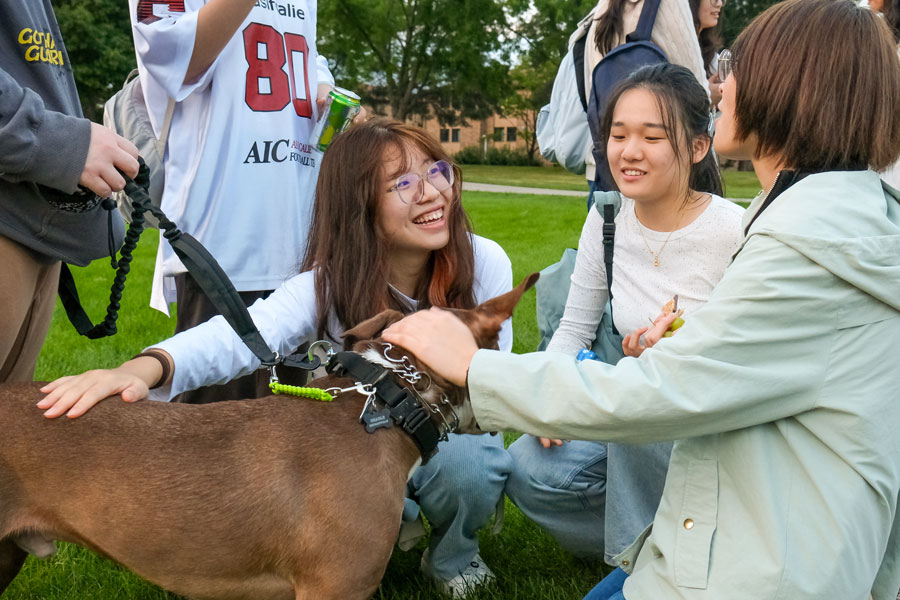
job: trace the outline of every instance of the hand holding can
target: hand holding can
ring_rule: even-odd
[[[359,96],[347,90],[337,87],[329,92],[324,109],[320,113],[319,118],[311,134],[311,143],[319,150],[324,152],[335,136],[347,129],[360,110],[360,101]]]

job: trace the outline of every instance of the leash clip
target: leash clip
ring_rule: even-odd
[[[276,372],[276,366],[281,360],[280,356],[276,351],[274,354],[274,363],[267,366],[270,373],[269,383],[270,389],[273,384],[279,384],[279,379]]]
[[[326,340],[318,340],[313,342],[308,349],[307,358],[310,363],[314,362],[316,358],[314,351],[317,348],[322,347],[325,351],[325,357],[324,364],[329,364],[336,353],[331,343]]]

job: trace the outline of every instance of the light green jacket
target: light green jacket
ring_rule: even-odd
[[[876,173],[860,171],[824,173],[807,177],[785,191],[757,218],[739,253],[708,301],[673,338],[663,340],[639,359],[626,358],[615,366],[549,353],[518,355],[480,350],[469,370],[468,383],[477,420],[484,430],[512,430],[558,438],[642,442],[676,439],[664,492],[649,538],[635,545],[636,561],[624,590],[627,600],[700,599],[864,600],[871,593],[875,600],[895,600],[900,586],[900,526],[896,517],[900,484],[900,205],[896,192],[882,187]],[[746,220],[758,210],[758,200],[749,208]]]

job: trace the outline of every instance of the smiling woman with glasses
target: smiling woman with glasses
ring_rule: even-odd
[[[308,250],[300,274],[286,280],[271,296],[250,306],[250,314],[271,349],[288,356],[304,343],[327,337],[340,350],[344,331],[390,307],[405,313],[432,306],[469,308],[512,289],[511,263],[498,244],[473,234],[461,201],[460,173],[440,144],[418,127],[378,117],[352,127],[334,140],[322,158]],[[478,530],[490,520],[500,499],[511,462],[501,436],[450,435],[433,459],[410,474],[404,517],[414,524],[419,506],[432,527],[429,541],[420,568],[442,591],[460,599],[495,577],[479,555]],[[221,316],[155,345],[154,357],[140,356],[112,370],[101,370],[55,381],[44,389],[51,393],[40,403],[47,416],[79,416],[100,400],[117,392],[130,402],[146,398],[152,386],[154,399],[167,400],[180,392],[253,372],[260,363]],[[508,319],[499,335],[499,349],[512,350],[512,327]]]
[[[408,173],[397,178],[395,185],[389,189],[397,192],[398,196],[404,203],[409,204],[417,203],[424,196],[424,183],[426,179],[430,185],[439,191],[446,191],[452,186],[454,179],[453,168],[447,160],[439,160],[429,165],[422,173]]]

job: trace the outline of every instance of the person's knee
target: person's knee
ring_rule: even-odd
[[[509,451],[513,464],[506,486],[506,493],[514,503],[524,510],[530,506],[541,507],[548,503],[555,503],[572,494],[602,494],[605,489],[605,475],[606,445],[601,443],[568,442],[560,446],[543,447],[538,439],[530,436],[523,436],[510,446]]]
[[[524,435],[509,446],[509,452],[512,462],[512,467],[507,479],[505,491],[508,497],[518,506],[524,509],[530,504],[534,497],[535,493],[547,484],[543,480],[544,465],[548,462],[542,451],[544,450],[537,439]]]
[[[427,513],[435,510],[456,512],[463,504],[469,512],[490,515],[493,511],[506,483],[507,476],[512,468],[512,459],[502,445],[502,440],[470,440],[460,441],[456,438],[455,443],[444,444],[432,461],[417,470],[410,483],[411,490]]]

